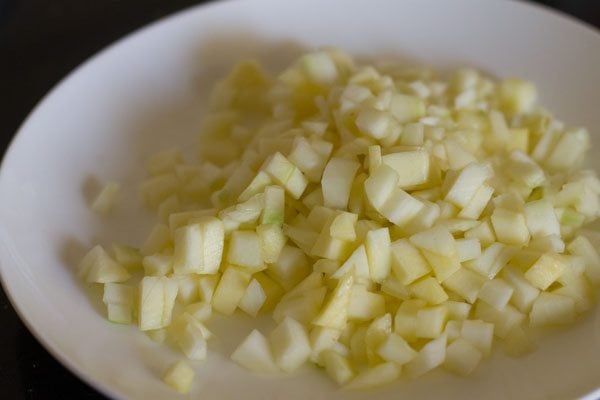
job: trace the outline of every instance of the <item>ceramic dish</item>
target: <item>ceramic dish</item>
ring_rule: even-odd
[[[114,398],[142,399],[177,398],[173,391],[161,382],[160,375],[179,355],[155,343],[134,328],[109,324],[73,272],[77,262],[92,243],[140,242],[152,220],[138,207],[135,185],[143,175],[142,158],[164,146],[193,144],[210,85],[239,60],[253,56],[272,68],[280,68],[303,50],[325,45],[338,47],[356,56],[417,60],[441,68],[467,64],[500,76],[521,76],[538,83],[543,104],[568,123],[587,126],[592,133],[595,153],[590,156],[598,171],[600,141],[595,133],[600,129],[600,35],[594,30],[568,18],[528,4],[510,1],[358,0],[257,0],[221,2],[186,10],[130,35],[82,65],[46,96],[22,126],[3,161],[0,182],[0,268],[5,290],[26,325],[55,357],[95,388]],[[197,377],[189,398],[216,399],[342,399],[441,398],[533,399],[598,398],[592,392],[600,386],[600,317],[597,307],[572,327],[548,334],[535,353],[520,359],[510,359],[499,353],[485,361],[474,376],[462,379],[440,371],[415,381],[402,382],[366,393],[349,393],[338,390],[321,372],[307,368],[298,374],[280,379],[263,379],[244,371],[227,358],[234,346],[248,331],[231,322],[216,329],[221,333],[205,363],[196,365]],[[114,179],[122,183],[124,193],[114,216],[103,221],[88,210],[90,187],[95,179]]]

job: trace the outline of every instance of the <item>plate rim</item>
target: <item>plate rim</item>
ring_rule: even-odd
[[[262,3],[271,0],[210,0],[203,3],[188,6],[168,14],[136,28],[106,45],[94,53],[70,70],[51,87],[36,103],[19,125],[6,147],[0,161],[0,187],[4,185],[6,165],[16,146],[30,122],[40,109],[74,77],[81,74],[91,65],[117,48],[125,46],[136,38],[160,26],[177,23],[175,21],[190,13],[201,12],[206,9],[222,7],[237,3],[252,2],[258,6]],[[26,309],[16,302],[6,277],[5,268],[8,268],[4,259],[0,259],[0,284],[10,304],[20,320],[30,333],[37,341],[51,356],[71,373],[90,387],[101,394],[113,399],[126,399],[125,395],[121,393],[113,387],[102,382],[82,369],[78,362],[63,353],[52,338],[44,336],[43,331],[27,313]],[[486,0],[490,2],[511,4],[507,7],[520,7],[528,12],[542,14],[553,19],[558,23],[568,24],[586,34],[593,35],[600,41],[600,29],[585,21],[544,4],[536,3],[524,0]],[[597,388],[582,395],[581,400],[592,400],[600,397],[600,380]],[[440,0],[426,0],[432,2]]]

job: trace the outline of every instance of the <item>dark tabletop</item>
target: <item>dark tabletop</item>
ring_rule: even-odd
[[[105,46],[134,30],[166,15],[203,1],[183,0],[0,0],[0,149],[2,154],[18,127],[42,96],[75,67]],[[104,397],[82,382],[58,363],[38,343],[27,330],[17,316],[2,290],[0,288],[0,399],[103,399]],[[539,2],[561,10],[600,28],[600,0],[548,0]]]

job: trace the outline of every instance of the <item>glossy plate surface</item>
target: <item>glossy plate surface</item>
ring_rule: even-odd
[[[77,69],[42,101],[20,129],[4,160],[0,176],[0,267],[4,286],[18,312],[38,339],[64,364],[108,396],[126,399],[178,398],[159,379],[167,365],[180,357],[175,352],[155,343],[134,328],[110,324],[102,317],[103,312],[76,278],[74,266],[92,243],[140,243],[152,220],[137,204],[137,183],[143,175],[142,164],[144,157],[165,146],[193,144],[210,85],[237,61],[251,56],[277,70],[302,51],[320,46],[337,46],[356,56],[418,60],[441,68],[460,65],[474,66],[499,76],[523,76],[538,83],[543,103],[567,123],[588,126],[596,146],[591,160],[598,168],[600,143],[596,134],[600,128],[600,34],[575,21],[526,4],[509,1],[357,0],[257,0],[221,2],[188,10],[154,24],[113,45]],[[581,396],[600,386],[600,321],[597,307],[571,328],[554,332],[542,341],[538,351],[522,359],[508,359],[500,353],[485,361],[474,376],[465,380],[439,371],[416,381],[400,383],[367,393],[348,393],[337,390],[324,375],[309,367],[292,377],[262,379],[245,372],[227,359],[233,348],[249,330],[250,322],[228,322],[214,328],[219,335],[207,362],[197,365],[197,376],[190,398],[215,399],[391,399],[400,397],[410,399],[561,399]],[[94,180],[118,180],[124,188],[116,214],[104,221],[91,213],[87,207]]]

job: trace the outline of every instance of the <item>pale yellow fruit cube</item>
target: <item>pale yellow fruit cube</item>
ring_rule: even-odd
[[[391,196],[398,183],[398,176],[395,170],[384,164],[383,164],[370,174],[370,176],[366,180],[364,184],[364,189],[367,197],[371,205],[377,210],[381,208]]]
[[[140,281],[139,288],[139,310],[138,314],[140,330],[150,330],[163,328],[168,326],[171,321],[171,315],[177,294],[178,288],[177,283],[165,277],[145,277]]]
[[[419,299],[410,299],[402,302],[396,313],[394,320],[394,331],[401,336],[408,342],[412,342],[416,340],[417,315],[418,311],[426,307],[427,303],[423,300]]]
[[[349,274],[353,275],[358,283],[367,283],[370,279],[370,273],[367,253],[364,245],[357,247],[347,260],[330,276],[334,279],[339,279]]]
[[[364,321],[368,321],[385,314],[385,299],[381,294],[368,291],[366,286],[357,284],[353,286],[347,310],[348,320]]]
[[[397,226],[402,227],[411,222],[423,210],[424,206],[423,202],[412,196],[403,190],[398,188],[395,188],[388,199],[378,211],[388,220]]]
[[[287,317],[270,333],[269,339],[276,363],[284,372],[291,372],[297,369],[309,359],[311,352],[310,341],[306,329],[303,325],[291,318]]]
[[[188,359],[193,360],[202,361],[206,359],[207,355],[207,340],[213,335],[201,322],[196,320],[190,315],[184,313],[177,318],[169,328],[168,333],[175,343]]]
[[[354,377],[355,373],[348,359],[338,353],[334,350],[329,349],[321,352],[321,357],[327,373],[338,385],[344,385]]]
[[[417,317],[415,333],[417,337],[434,339],[440,336],[444,329],[447,320],[448,310],[446,304],[436,306],[423,308],[417,312]]]
[[[443,364],[445,360],[446,356],[447,337],[444,335],[443,335],[429,342],[420,350],[415,358],[406,364],[406,371],[408,376],[414,378],[418,377],[435,368]]]
[[[356,161],[351,159],[341,158],[331,158],[325,167],[321,181],[321,187],[325,206],[337,209],[344,210],[347,208],[350,192],[355,175],[361,165]]]
[[[431,252],[427,250],[421,250],[421,254],[425,257],[428,263],[433,271],[434,275],[438,282],[443,282],[447,279],[453,274],[461,268],[461,264],[458,259],[457,255],[448,257],[444,256]]]
[[[464,239],[478,239],[482,246],[488,246],[496,241],[496,237],[489,219],[483,219],[480,224],[464,233]]]
[[[537,91],[535,85],[531,82],[515,78],[511,78],[502,82],[500,86],[500,102],[502,109],[511,115],[518,114],[525,114],[531,112],[536,104],[537,100]]]
[[[533,266],[529,269],[527,271],[524,276],[532,285],[541,290],[545,290],[563,274],[567,267],[565,263],[555,254],[549,253],[547,254],[543,254]]]
[[[359,110],[355,123],[358,129],[365,134],[377,139],[383,138],[387,133],[391,117],[389,113],[369,107],[365,107]]]
[[[249,284],[244,294],[239,303],[239,308],[246,313],[251,316],[256,316],[263,305],[266,299],[266,295],[260,284],[257,280],[253,279]]]
[[[402,239],[391,243],[391,267],[394,273],[402,284],[407,285],[430,272],[431,269],[419,251],[411,243],[404,239]]]
[[[105,185],[97,196],[94,200],[91,206],[93,211],[99,214],[106,214],[110,212],[114,206],[121,186],[114,182],[110,182]]]
[[[238,197],[238,202],[244,202],[248,200],[255,195],[265,191],[265,188],[273,183],[270,177],[267,173],[263,171],[259,171],[250,183]]]
[[[121,265],[131,272],[140,270],[142,267],[142,256],[139,249],[129,246],[125,245],[121,245],[115,244],[112,248],[114,259]]]
[[[446,357],[444,363],[444,368],[463,376],[469,375],[475,369],[482,359],[482,355],[480,351],[468,341],[462,338],[458,338],[450,344],[446,350]]]
[[[129,272],[121,265],[114,260],[101,246],[97,245],[88,252],[82,259],[79,264],[79,274],[88,282],[100,283],[117,282],[124,282],[130,278]]]
[[[384,281],[390,273],[391,267],[391,256],[390,245],[391,243],[389,231],[388,227],[370,231],[367,234],[365,242],[365,246],[368,259],[369,271],[370,278],[375,282],[380,283]]]
[[[517,307],[520,311],[525,313],[529,312],[531,306],[540,293],[540,290],[531,285],[531,283],[524,277],[522,272],[511,266],[508,266],[503,269],[502,274],[503,278],[513,287],[513,293],[511,297],[510,302]]]
[[[285,210],[285,193],[282,187],[276,186],[267,186],[264,191],[264,208],[261,217],[261,224],[282,224],[284,220]]]
[[[245,338],[231,355],[231,359],[243,367],[251,371],[259,373],[276,373],[279,369],[276,364],[271,351],[269,342],[267,340],[259,331],[255,329]]]
[[[425,300],[429,304],[434,305],[439,304],[445,302],[448,298],[448,296],[442,287],[435,278],[431,277],[427,277],[412,283],[409,287],[412,293],[418,298]]]
[[[118,304],[113,303],[111,304],[106,304],[107,310],[107,319],[112,322],[116,323],[125,324],[130,324],[133,319],[133,309],[132,305]]]
[[[479,320],[465,320],[462,322],[460,334],[462,338],[466,340],[474,346],[484,355],[488,355],[491,353],[494,331],[494,324]]]
[[[171,244],[171,232],[168,226],[164,224],[156,224],[146,239],[140,250],[142,255],[149,255],[161,252],[164,249]]]
[[[552,293],[566,296],[572,298],[575,302],[576,311],[581,313],[591,308],[595,304],[596,296],[594,289],[586,277],[582,276],[571,281],[566,285],[554,290]]]
[[[283,321],[285,317],[290,317],[303,324],[307,325],[316,318],[322,308],[327,292],[327,287],[319,286],[321,287],[309,288],[301,291],[290,296],[284,296],[275,307],[272,314],[273,319],[277,322]]]
[[[298,137],[294,139],[294,142],[288,158],[293,164],[297,166],[308,179],[313,182],[317,182],[320,180],[326,160],[317,152],[306,138],[302,137]]]
[[[171,272],[173,264],[173,256],[169,254],[165,254],[159,253],[160,254],[155,254],[144,257],[142,261],[143,266],[145,275],[150,276],[164,276]]]
[[[475,306],[474,317],[493,324],[494,326],[494,334],[502,339],[506,338],[513,328],[520,325],[525,320],[526,315],[520,312],[509,304],[505,306],[503,310],[498,310],[484,302],[478,301]]]
[[[470,218],[476,220],[480,217],[482,213],[492,197],[494,190],[492,187],[485,184],[483,184],[474,194],[470,201],[466,204],[458,214],[459,217],[464,218]]]
[[[258,273],[253,275],[253,278],[257,280],[260,284],[264,291],[266,296],[265,301],[262,307],[261,306],[261,311],[266,312],[272,311],[281,298],[284,293],[284,290],[279,284],[269,277],[263,272]]]
[[[367,369],[355,376],[345,387],[354,390],[371,388],[393,382],[399,378],[401,373],[401,366],[393,362],[386,362]]]
[[[334,348],[342,332],[341,330],[317,326],[311,330],[309,335],[311,347],[311,353],[310,360],[321,365],[325,364],[323,359],[322,354],[325,350]]]
[[[429,176],[430,162],[429,154],[423,150],[418,150],[414,151],[406,151],[387,154],[382,157],[382,163],[395,170],[398,175],[398,187],[405,188],[418,185],[426,182]]]
[[[335,216],[332,223],[330,227],[330,235],[335,238],[346,241],[352,241],[356,240],[356,232],[355,227],[358,219],[358,215],[353,213],[345,212],[341,212]]]
[[[585,274],[592,284],[596,285],[600,284],[600,256],[595,248],[586,237],[579,235],[568,244],[567,249],[571,254],[583,257],[586,268]]]
[[[478,294],[478,297],[482,300],[498,309],[502,309],[509,301],[513,294],[514,290],[507,282],[500,278],[496,278],[485,282]]]
[[[377,355],[377,351],[386,338],[392,333],[392,318],[390,312],[377,318],[370,323],[365,334],[365,341],[367,348],[367,358],[371,364],[379,362],[381,358]]]
[[[268,266],[267,273],[281,285],[284,289],[288,290],[292,288],[309,275],[311,271],[308,259],[302,251],[296,247],[285,244],[277,260]]]
[[[417,97],[398,93],[394,93],[390,103],[390,111],[396,120],[400,123],[405,123],[413,121],[425,115],[425,105],[424,101]]]
[[[227,255],[227,261],[232,264],[248,269],[249,272],[255,272],[266,268],[261,253],[261,242],[259,236],[255,231],[245,230],[231,232],[231,235]]]
[[[104,304],[113,304],[134,305],[135,299],[135,288],[131,286],[125,284],[117,283],[104,283],[103,300]]]
[[[211,318],[212,312],[212,307],[210,303],[202,302],[198,302],[189,304],[185,308],[185,312],[189,314],[199,321],[204,322]]]
[[[185,361],[181,360],[169,367],[163,376],[163,381],[178,392],[184,394],[189,392],[194,379],[195,373],[193,369]]]
[[[448,230],[442,227],[434,227],[425,231],[414,234],[409,239],[411,243],[420,249],[426,250],[432,253],[447,257],[454,257],[456,254],[456,247],[454,238]]]
[[[382,157],[381,146],[377,145],[373,145],[368,147],[368,167],[369,173],[373,173],[382,163]]]
[[[500,242],[511,245],[524,245],[528,243],[530,236],[528,228],[523,214],[500,208],[496,208],[491,216],[491,220],[496,236]]]
[[[575,318],[576,314],[575,302],[573,298],[552,293],[542,292],[538,298],[534,302],[529,316],[530,324],[533,327],[547,326],[568,324],[572,323]]]
[[[206,275],[199,277],[198,283],[198,292],[200,300],[206,302],[211,302],[215,289],[220,278],[220,275]]]
[[[492,175],[492,171],[489,165],[476,163],[473,163],[466,166],[458,175],[450,185],[446,193],[445,199],[458,207],[462,208],[468,205],[479,189]]]
[[[481,288],[487,279],[477,273],[465,268],[460,268],[443,282],[444,287],[457,294],[470,303],[474,303]]]
[[[402,365],[410,361],[416,357],[417,353],[402,337],[392,332],[379,347],[378,351],[378,355],[387,361],[392,361],[399,365]]]
[[[243,269],[232,266],[228,266],[224,271],[217,285],[212,298],[212,304],[214,309],[219,312],[226,315],[231,315],[235,311],[244,295],[251,278],[250,273]]]
[[[448,318],[451,320],[455,320],[459,321],[467,319],[469,315],[471,308],[471,304],[465,302],[459,301],[447,301],[446,304],[448,307]]]
[[[315,325],[320,326],[328,327],[336,329],[343,329],[347,320],[347,310],[352,292],[352,288],[354,283],[354,279],[352,275],[348,275],[339,281],[330,298],[325,305],[322,310],[312,323]]]

